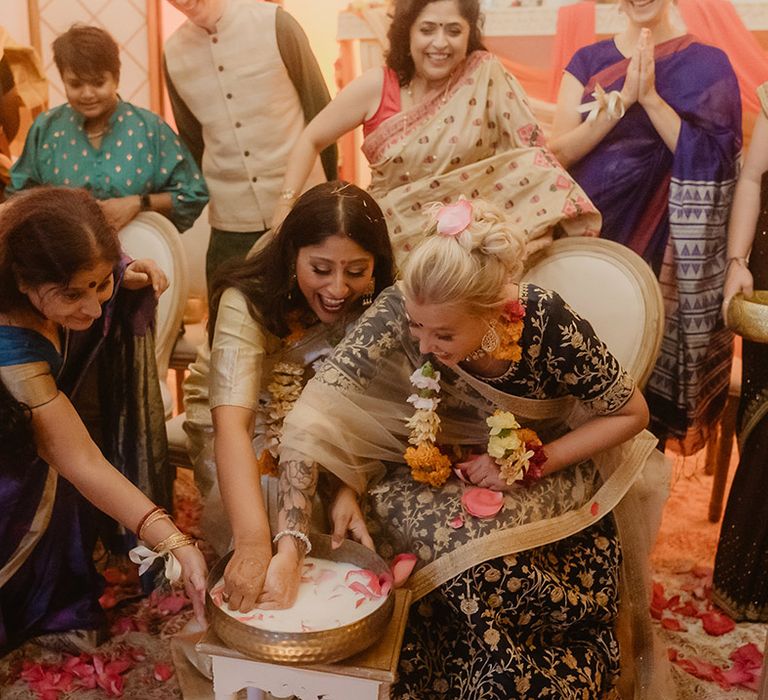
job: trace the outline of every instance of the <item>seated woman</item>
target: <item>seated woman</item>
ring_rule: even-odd
[[[109,222],[118,230],[131,221],[140,211],[153,210],[166,215],[181,232],[191,227],[208,200],[207,189],[193,158],[174,132],[158,115],[121,100],[117,92],[120,73],[119,49],[113,38],[100,27],[74,25],[53,42],[53,57],[61,76],[68,102],[41,114],[30,128],[22,154],[11,170],[10,193],[43,184],[86,188],[100,201]]]
[[[53,53],[69,102],[40,115],[29,130],[22,155],[12,168],[9,193],[44,184],[85,188],[98,199],[110,224],[118,231],[141,211],[152,209],[169,217],[181,232],[191,226],[207,201],[207,189],[191,156],[168,125],[159,116],[121,100],[117,94],[120,66],[118,45],[108,33],[97,27],[75,25],[53,42]],[[102,356],[107,359],[123,353],[123,372],[131,368],[131,392],[142,413],[137,423],[122,423],[130,430],[133,426],[136,441],[150,454],[148,460],[132,460],[133,451],[125,452],[110,448],[110,432],[101,426],[104,412],[99,404],[101,378],[110,374],[95,369],[83,380],[88,385],[79,394],[76,407],[94,439],[115,466],[144,491],[150,499],[166,507],[171,507],[172,472],[168,467],[163,407],[152,337],[138,339],[135,347],[116,348]],[[129,536],[126,547],[134,544]]]
[[[733,337],[723,326],[720,312],[721,292],[726,264],[726,228],[742,142],[739,85],[728,58],[720,49],[703,44],[676,27],[671,16],[673,0],[640,3],[621,0],[620,7],[627,19],[627,28],[612,38],[581,48],[572,58],[563,77],[553,127],[552,150],[603,214],[602,236],[626,245],[647,260],[659,279],[665,298],[666,324],[661,351],[645,391],[651,414],[651,430],[661,439],[674,438],[683,454],[693,454],[704,445],[719,417],[727,396]]]
[[[370,191],[384,211],[396,255],[400,258],[418,242],[422,233],[422,208],[432,201],[452,202],[465,192],[492,202],[509,212],[511,225],[526,235],[531,251],[549,244],[556,226],[569,235],[598,235],[601,217],[579,186],[567,174],[544,145],[541,130],[518,83],[482,45],[480,0],[395,0],[388,36],[390,46],[384,69],[373,68],[349,84],[306,128],[289,157],[282,192],[283,203],[277,208],[273,222],[278,224],[308,177],[319,151],[362,123],[365,137],[362,149],[371,167]]]
[[[364,307],[393,281],[392,253],[382,212],[369,194],[349,183],[336,181],[316,185],[301,196],[275,235],[247,259],[225,265],[214,279],[209,326],[210,349],[203,348],[185,383],[186,424],[197,481],[207,501],[203,519],[204,535],[221,554],[227,551],[233,533],[235,553],[225,572],[226,595],[231,595],[232,606],[254,606],[271,554],[270,528],[263,504],[260,476],[275,472],[282,422],[318,362],[329,353]]]
[[[168,516],[108,463],[87,432],[70,401],[87,366],[95,361],[117,324],[120,300],[129,297],[135,330],[145,330],[154,304],[153,288],[159,294],[167,284],[161,271],[147,260],[124,265],[117,238],[95,200],[81,189],[43,188],[17,196],[5,207],[0,224],[0,445],[0,611],[0,655],[34,636],[68,632],[60,646],[74,652],[97,640],[105,622],[99,599],[104,586],[91,561],[95,539],[92,503],[166,556],[172,552],[181,563],[186,589],[202,618],[206,566],[192,539],[178,531]],[[145,291],[129,290],[150,285]],[[136,449],[129,442],[122,449]]]
[[[625,494],[654,451],[655,438],[642,431],[648,419],[647,407],[635,384],[592,330],[555,292],[519,283],[525,240],[497,209],[477,199],[442,208],[423,242],[406,258],[402,283],[384,291],[307,386],[286,420],[280,450],[280,504],[278,543],[258,605],[281,608],[293,603],[306,550],[311,501],[320,468],[371,500],[367,509],[369,530],[382,557],[411,551],[420,561],[409,585],[417,602],[412,606],[393,697],[497,698],[526,697],[607,697],[616,689],[620,657],[615,633],[622,557],[638,589],[624,600],[638,603],[632,631],[637,645],[649,626],[642,572],[644,513],[629,508]],[[453,467],[471,484],[501,492],[498,515],[473,519],[462,508],[466,486],[451,477]],[[357,509],[346,490],[340,508]],[[628,652],[650,660],[649,648]],[[518,433],[516,419],[531,431]]]

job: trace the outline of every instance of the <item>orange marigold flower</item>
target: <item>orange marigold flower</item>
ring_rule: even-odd
[[[534,430],[527,428],[521,428],[518,433],[519,437],[526,445],[526,446],[535,447],[542,445],[542,443],[537,434]]]
[[[278,467],[278,462],[269,450],[264,450],[258,458],[257,462],[260,474],[270,476],[278,476],[279,472]]]
[[[415,447],[408,447],[404,453],[405,461],[411,467],[413,480],[423,483],[427,483],[434,487],[442,486],[451,474],[451,460],[441,452],[438,447],[430,443],[422,443]]]

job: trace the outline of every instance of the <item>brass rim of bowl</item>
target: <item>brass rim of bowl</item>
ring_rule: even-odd
[[[757,290],[748,298],[740,294],[735,295],[729,302],[727,306],[727,325],[732,331],[748,340],[756,342],[768,342],[768,290]]]
[[[383,635],[394,610],[394,595],[391,591],[382,605],[365,617],[352,623],[334,629],[299,633],[277,632],[256,628],[240,622],[226,613],[213,602],[209,592],[218,583],[231,556],[231,551],[210,570],[206,588],[206,612],[214,630],[221,640],[231,647],[247,656],[260,660],[291,664],[333,663],[349,657],[369,647]],[[347,540],[337,549],[332,549],[330,535],[311,534],[312,556],[333,561],[348,561],[379,574],[389,570],[387,565],[377,554],[357,543]]]

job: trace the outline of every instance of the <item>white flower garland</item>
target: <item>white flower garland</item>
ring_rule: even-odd
[[[411,375],[410,382],[417,391],[408,397],[407,401],[413,405],[416,410],[406,424],[410,430],[409,443],[416,446],[427,442],[435,444],[441,420],[436,412],[437,407],[440,402],[440,372],[435,370],[430,362],[426,362]]]

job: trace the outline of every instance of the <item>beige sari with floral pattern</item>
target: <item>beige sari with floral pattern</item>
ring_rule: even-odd
[[[600,214],[580,187],[562,167],[545,145],[541,130],[516,79],[505,71],[500,62],[488,52],[474,51],[443,93],[385,119],[364,141],[362,149],[370,164],[372,178],[370,190],[384,211],[396,255],[401,256],[417,243],[425,226],[424,210],[433,202],[451,203],[463,196],[470,199],[479,197],[495,204],[507,212],[508,218],[529,240],[529,253],[542,248],[558,235],[598,235],[601,224]]]

